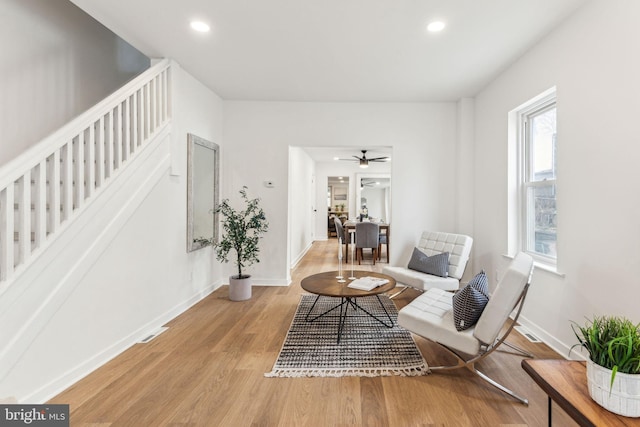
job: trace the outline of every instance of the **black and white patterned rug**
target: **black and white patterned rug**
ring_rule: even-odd
[[[312,322],[304,320],[317,297],[313,295],[302,295],[300,302],[282,348],[271,372],[265,374],[266,377],[304,377],[383,376],[397,375],[404,376],[416,376],[428,374],[428,368],[409,331],[397,325],[397,310],[393,302],[385,295],[380,295],[380,300],[393,320],[393,328],[386,327],[360,310],[349,308],[340,343],[336,343],[339,319],[339,308]],[[374,315],[389,322],[377,298],[373,296],[356,299],[357,303]],[[340,303],[340,299],[321,296],[313,309],[311,318],[330,309]]]

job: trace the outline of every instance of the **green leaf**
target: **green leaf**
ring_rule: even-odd
[[[224,199],[213,212],[218,213],[222,216],[221,220],[223,231],[220,241],[216,244],[216,256],[219,261],[228,262],[229,253],[232,249],[236,252],[235,263],[238,268],[238,276],[243,277],[242,269],[255,263],[259,262],[259,239],[268,229],[268,224],[264,211],[259,205],[260,198],[249,199],[246,186],[242,186],[240,193],[244,206],[244,210],[236,210],[229,203],[229,199]]]
[[[581,327],[573,321],[571,327],[578,341],[571,349],[577,346],[583,347],[589,354],[589,358],[595,363],[612,371],[610,386],[611,388],[618,372],[633,374],[640,374],[640,324],[635,324],[623,317],[608,316],[596,317]]]

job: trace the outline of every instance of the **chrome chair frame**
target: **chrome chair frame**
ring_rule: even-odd
[[[482,360],[498,349],[499,346],[503,343],[514,350],[520,355],[525,357],[534,358],[533,354],[505,341],[508,336],[511,332],[516,324],[523,307],[524,302],[530,283],[528,282],[525,286],[516,304],[518,308],[516,314],[511,321],[506,331],[491,345],[481,348],[481,352],[470,359],[466,359],[459,353],[453,349],[440,343],[436,343],[452,354],[457,360],[457,364],[449,366],[439,366],[429,367],[430,371],[441,370],[451,370],[464,367],[468,369],[486,382],[519,401],[525,405],[528,405],[528,400],[520,396],[511,390],[491,378],[476,368],[474,365]]]
[[[519,253],[513,260],[492,294],[487,305],[475,325],[464,331],[458,331],[452,322],[454,309],[452,295],[440,289],[430,289],[399,311],[398,324],[415,334],[440,346],[456,358],[456,364],[430,367],[430,371],[466,368],[494,387],[525,405],[528,405],[528,400],[478,370],[475,365],[505,344],[516,352],[508,352],[532,358],[533,355],[516,346],[505,342],[517,323],[522,311],[530,285],[534,266],[533,258],[529,254]],[[464,337],[467,333],[471,335],[474,341]]]

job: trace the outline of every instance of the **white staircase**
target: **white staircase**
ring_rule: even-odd
[[[85,276],[170,167],[171,93],[170,60],[163,60],[46,139],[0,169],[0,326],[0,397],[19,395],[6,379],[27,351],[73,293]],[[62,381],[72,381],[78,374],[74,371],[64,375]],[[42,384],[42,394],[49,395],[54,385]],[[104,362],[90,359],[85,364],[93,366]],[[120,349],[117,342],[111,350],[115,355]],[[85,366],[79,366],[78,371],[91,370]]]
[[[35,262],[39,255],[57,239],[69,225],[136,157],[140,155],[153,140],[159,140],[170,124],[170,62],[164,59],[133,80],[118,91],[0,169],[0,298],[13,282]]]

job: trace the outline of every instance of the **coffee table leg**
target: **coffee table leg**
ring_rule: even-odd
[[[393,327],[393,320],[388,312],[384,306],[378,294],[376,297],[380,305],[384,311],[389,321],[390,326],[387,325],[382,322],[384,325],[390,328]]]
[[[314,308],[320,297],[321,296],[317,295],[312,306],[309,310],[306,316],[305,315],[305,320],[308,321],[309,321],[309,316],[312,312]]]
[[[378,295],[375,295],[379,302],[386,315],[389,322],[388,324],[381,319],[375,316],[369,312],[364,308],[362,306],[358,305],[354,298],[348,301],[353,305],[355,309],[359,309],[383,325],[388,328],[393,328],[393,320],[388,312],[384,306]]]
[[[340,309],[337,339],[337,344],[341,343],[340,342],[347,318],[347,314],[349,305],[353,306],[354,310],[360,310],[369,316],[388,328],[392,328],[394,326],[393,321],[389,313],[384,306],[378,295],[375,296],[386,315],[388,320],[388,324],[382,319],[374,315],[361,306],[356,302],[356,298],[345,297],[341,297],[341,302],[335,306],[322,313],[317,315],[310,319],[310,316],[320,296],[317,296],[312,306],[309,310],[305,317],[305,321],[312,322],[326,315],[336,309]]]
[[[341,298],[340,311],[340,316],[339,320],[337,340],[337,344],[339,344],[342,333],[346,320],[348,307],[349,307],[349,303],[351,302],[350,298]],[[344,311],[343,313],[342,306],[344,306]]]
[[[315,300],[312,306],[308,312],[305,317],[305,321],[309,322],[313,322],[319,318],[324,316],[336,309],[341,308],[344,303],[345,305],[345,302],[341,302],[341,304],[339,304],[314,317],[310,319],[309,318],[316,304],[320,297],[320,295],[318,295]]]

